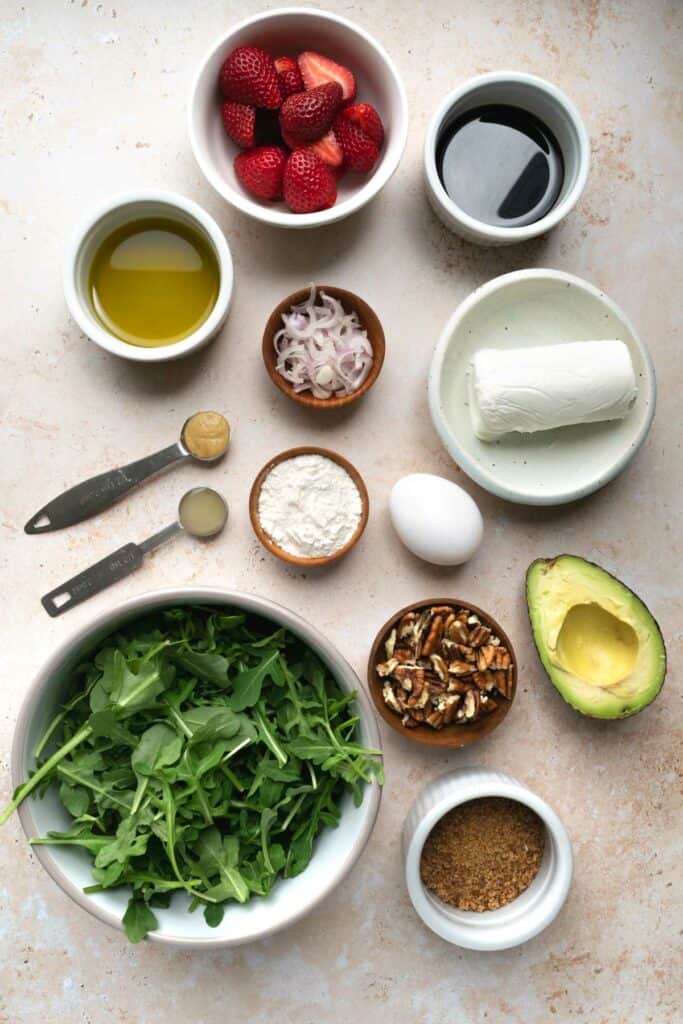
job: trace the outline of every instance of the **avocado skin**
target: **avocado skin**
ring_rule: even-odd
[[[583,716],[599,720],[616,720],[632,717],[650,705],[660,693],[665,681],[668,667],[666,649],[659,624],[643,600],[621,580],[596,563],[577,555],[565,552],[549,558],[537,558],[528,567],[526,574],[526,602],[532,635],[539,658],[549,680],[562,699]],[[617,584],[641,605],[652,620],[661,645],[662,665],[660,683],[646,702],[635,708],[629,708],[616,715],[612,714],[608,715],[593,714],[572,700],[555,682],[553,675],[554,668],[545,654],[545,645],[542,638],[537,633],[532,614],[532,598],[530,592],[530,587],[535,567],[552,566],[562,558],[569,558],[579,561],[592,568],[598,570]]]

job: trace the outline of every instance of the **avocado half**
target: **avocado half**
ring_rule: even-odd
[[[582,714],[601,719],[616,719],[634,715],[652,702],[661,690],[666,675],[666,650],[659,626],[641,599],[620,581],[598,566],[577,556],[564,554],[554,558],[534,560],[527,572],[527,600],[534,641],[544,667],[552,683],[567,702]]]

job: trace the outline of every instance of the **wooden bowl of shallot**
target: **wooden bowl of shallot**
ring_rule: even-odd
[[[382,369],[385,353],[385,337],[381,322],[372,308],[352,291],[328,285],[311,286],[295,292],[283,299],[270,314],[263,333],[262,351],[265,367],[273,383],[289,398],[301,405],[315,409],[338,409],[352,404],[372,387]],[[359,332],[364,332],[371,349],[371,363],[367,361],[362,336],[347,337],[354,334],[353,328],[346,328],[347,340],[343,344],[343,362],[339,363],[338,348],[330,341],[335,350],[331,361],[321,361],[319,350],[314,356],[306,353],[306,339],[287,339],[282,333],[286,327],[285,318],[301,309],[305,318],[307,308],[323,309],[321,298],[324,294],[331,301],[330,306],[339,305],[344,315],[356,315]],[[331,326],[317,328],[317,337],[339,334],[338,312],[331,308],[326,319]],[[323,397],[323,392],[338,383],[340,387]],[[315,328],[311,322],[303,331]]]

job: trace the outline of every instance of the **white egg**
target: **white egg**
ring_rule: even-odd
[[[390,513],[393,525],[400,539],[412,553],[428,562],[439,565],[456,565],[465,562],[474,554],[482,539],[483,521],[478,507],[469,494],[453,482],[432,474],[416,473],[404,477],[395,484],[390,495]]]

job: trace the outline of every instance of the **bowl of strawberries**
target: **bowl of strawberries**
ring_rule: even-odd
[[[270,225],[300,228],[318,226],[340,220],[361,208],[381,190],[398,166],[407,138],[407,104],[403,85],[391,58],[368,33],[344,18],[319,10],[289,8],[265,12],[240,22],[214,44],[196,74],[189,103],[189,131],[192,148],[199,165],[210,184],[237,209]]]

